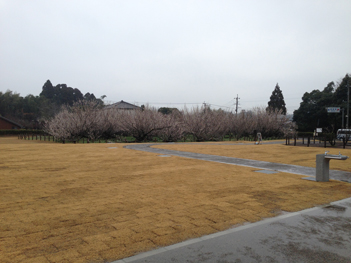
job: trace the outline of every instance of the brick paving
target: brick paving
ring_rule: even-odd
[[[318,185],[312,182],[300,180],[300,176],[286,173],[264,174],[256,173],[254,168],[236,166],[178,157],[160,158],[159,154],[134,151],[123,148],[124,144],[113,144],[118,148],[113,148],[108,144],[87,144],[83,145],[43,143],[11,143],[10,139],[0,138],[0,262],[110,262],[156,248],[227,229],[236,225],[278,215],[283,211],[295,211],[351,196],[351,185],[343,182],[332,182]]]

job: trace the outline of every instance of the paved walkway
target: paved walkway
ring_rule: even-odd
[[[243,263],[250,262],[254,263],[265,262],[275,263],[288,262],[294,263],[298,262],[315,263],[351,263],[351,225],[350,221],[351,215],[351,197],[322,207],[317,207],[272,218],[194,239],[127,258],[112,263],[172,263],[183,262],[195,263],[199,262],[218,263]]]
[[[243,166],[272,171],[284,172],[288,173],[297,174],[310,177],[315,177],[315,168],[309,167],[276,163],[261,161],[229,157],[188,152],[171,150],[165,149],[151,148],[151,146],[160,145],[165,145],[163,144],[134,144],[130,145],[124,146],[125,148],[130,149],[148,152],[156,153],[162,155],[170,155],[207,161]],[[351,172],[340,171],[334,170],[330,170],[330,179],[338,180],[347,182],[351,183]],[[230,144],[234,146],[235,148],[235,144]]]
[[[292,213],[286,213],[280,216],[245,225],[202,237],[185,241],[177,244],[165,247],[113,262],[111,263],[169,263],[184,262],[195,263],[200,262],[235,263],[254,262],[252,263],[267,262],[275,263],[286,262],[327,263],[351,263],[351,251],[350,247],[351,241],[351,198],[349,198],[323,206]],[[163,155],[170,155],[236,165],[246,166],[265,170],[285,172],[309,176],[315,176],[315,168],[242,159],[161,149],[150,148],[153,144],[126,145],[125,148],[156,153]],[[339,171],[330,171],[330,178],[351,182],[351,173]]]

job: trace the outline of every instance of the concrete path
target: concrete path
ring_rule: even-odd
[[[165,144],[133,144],[131,145],[124,146],[125,148],[130,149],[148,152],[156,153],[162,155],[170,155],[207,161],[243,166],[266,170],[282,172],[297,174],[310,177],[315,177],[315,168],[309,167],[276,163],[261,161],[229,157],[196,153],[187,152],[164,149],[151,148],[151,146],[162,145]],[[351,183],[351,172],[340,171],[334,170],[330,170],[330,179],[338,180],[347,182]],[[235,148],[235,144],[230,144],[234,146]]]
[[[268,219],[259,222],[238,227],[210,235],[169,246],[113,262],[114,263],[125,263],[129,262],[138,263],[169,263],[184,262],[195,263],[199,262],[236,263],[243,263],[250,262],[255,263],[264,262],[279,263],[283,262],[330,263],[351,263],[351,197],[340,201],[334,202],[326,206],[313,208]]]
[[[204,262],[210,263],[214,262],[221,263],[244,263],[248,262],[257,263],[263,262],[278,263],[282,262],[325,263],[351,263],[351,198],[349,198],[323,206],[292,213],[286,213],[280,216],[263,220],[255,223],[243,225],[235,228],[172,245],[113,262],[111,263],[168,263],[187,262],[191,263]],[[293,173],[308,176],[315,176],[315,168],[242,159],[161,149],[150,148],[153,144],[126,145],[125,148],[156,153],[162,155],[170,155],[236,165],[246,166],[266,170]],[[351,173],[336,171],[330,171],[331,178],[351,182]]]

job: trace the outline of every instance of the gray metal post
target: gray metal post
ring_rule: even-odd
[[[342,129],[346,128],[344,126],[344,108],[342,108],[342,127],[341,125]]]
[[[346,129],[350,128],[349,127],[349,102],[350,92],[349,85],[349,81],[347,81],[348,96],[347,105],[347,116],[346,125]]]

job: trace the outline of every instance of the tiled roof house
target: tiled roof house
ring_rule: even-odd
[[[4,117],[0,116],[0,129],[22,129],[23,127],[22,125],[8,119]]]
[[[134,110],[141,109],[141,107],[135,105],[124,101],[122,100],[118,102],[113,104],[108,105],[104,108],[108,109],[111,108],[122,110]]]

